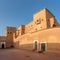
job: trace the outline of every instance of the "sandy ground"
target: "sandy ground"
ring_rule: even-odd
[[[0,49],[0,60],[60,60],[60,54],[58,53],[38,53],[24,50],[12,49]]]

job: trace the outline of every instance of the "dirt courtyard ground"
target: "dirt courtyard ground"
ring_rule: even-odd
[[[60,53],[38,53],[24,50],[12,49],[0,49],[0,60],[60,60]]]

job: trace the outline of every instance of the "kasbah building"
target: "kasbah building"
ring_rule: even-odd
[[[22,49],[35,51],[39,51],[37,52],[42,51],[46,52],[49,51],[60,51],[60,26],[55,17],[47,8],[45,8],[41,10],[35,13],[34,12],[33,19],[30,23],[27,23],[29,24],[19,26],[18,28],[14,27],[6,27],[6,31],[5,34],[6,32],[5,36],[0,36],[0,48],[8,48],[12,47]]]

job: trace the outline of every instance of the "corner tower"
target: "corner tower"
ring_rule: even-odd
[[[7,43],[7,47],[12,47],[13,45],[13,33],[17,32],[16,31],[16,27],[7,27],[6,30],[6,37]],[[9,44],[8,45],[8,43],[9,43]]]
[[[35,26],[37,29],[38,30],[46,29],[49,28],[54,27],[59,25],[57,21],[56,20],[55,16],[46,8],[43,9],[35,13],[34,16],[33,20],[34,20],[36,26]],[[38,27],[39,28],[37,28],[37,27]]]

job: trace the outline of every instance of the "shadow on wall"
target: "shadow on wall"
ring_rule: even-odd
[[[48,51],[60,51],[60,43],[48,43],[36,45],[34,44],[24,44],[19,46],[18,42],[15,42],[14,46],[15,44],[15,48],[18,48],[27,50],[38,51],[38,52],[41,51],[47,52]],[[35,45],[35,46],[34,47],[34,45]]]

